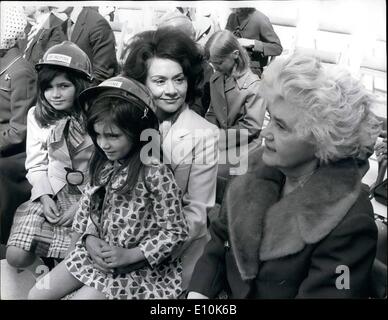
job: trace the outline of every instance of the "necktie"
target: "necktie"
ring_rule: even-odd
[[[69,18],[67,21],[67,37],[70,42],[71,40],[72,31],[73,25],[73,21]]]

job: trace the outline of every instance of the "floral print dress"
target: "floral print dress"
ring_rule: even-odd
[[[108,299],[176,299],[182,292],[182,268],[180,258],[174,259],[170,256],[172,250],[182,245],[188,236],[188,227],[182,211],[181,202],[181,192],[170,169],[162,164],[145,166],[143,173],[139,174],[138,182],[132,190],[126,194],[121,194],[116,191],[126,181],[128,170],[127,168],[117,170],[112,162],[108,162],[101,171],[101,185],[97,186],[87,185],[77,213],[73,223],[73,230],[84,235],[77,243],[75,248],[66,259],[66,267],[73,276],[86,285],[95,288],[105,294]],[[104,240],[111,246],[130,248],[137,246],[145,256],[146,263],[136,269],[122,273],[105,273],[96,268],[85,247],[83,239],[86,234],[93,234]]]

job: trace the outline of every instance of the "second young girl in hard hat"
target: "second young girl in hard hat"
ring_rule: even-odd
[[[45,258],[64,258],[70,243],[70,233],[74,215],[84,186],[87,181],[88,162],[94,149],[94,144],[84,128],[81,108],[77,98],[81,91],[85,89],[90,81],[92,73],[91,64],[88,57],[78,46],[70,42],[66,41],[50,48],[45,54],[41,62],[36,65],[38,73],[38,100],[37,105],[29,110],[27,118],[27,156],[26,160],[27,178],[32,186],[30,200],[20,205],[15,214],[7,249],[7,260],[10,265],[21,268],[31,265],[36,261],[37,256]]]

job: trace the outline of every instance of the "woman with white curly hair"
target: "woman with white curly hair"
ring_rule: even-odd
[[[335,69],[324,69],[316,58],[296,54],[286,59],[276,59],[264,72],[259,91],[265,102],[270,118],[268,125],[261,134],[265,142],[264,146],[250,154],[248,172],[232,180],[225,193],[220,216],[211,226],[212,238],[195,268],[189,288],[188,298],[215,297],[224,289],[231,298],[357,298],[369,296],[369,276],[375,256],[377,232],[367,191],[362,189],[361,180],[367,162],[380,131],[380,123],[371,111],[375,99],[349,73]]]

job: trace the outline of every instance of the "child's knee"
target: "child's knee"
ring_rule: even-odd
[[[38,289],[37,288],[35,284],[34,287],[31,288],[28,294],[28,295],[27,299],[30,300],[39,300],[41,299],[40,294],[40,290]]]
[[[29,252],[14,246],[9,246],[7,249],[6,253],[6,257],[8,264],[16,268],[22,268],[27,267],[33,263],[35,259],[35,255]]]

